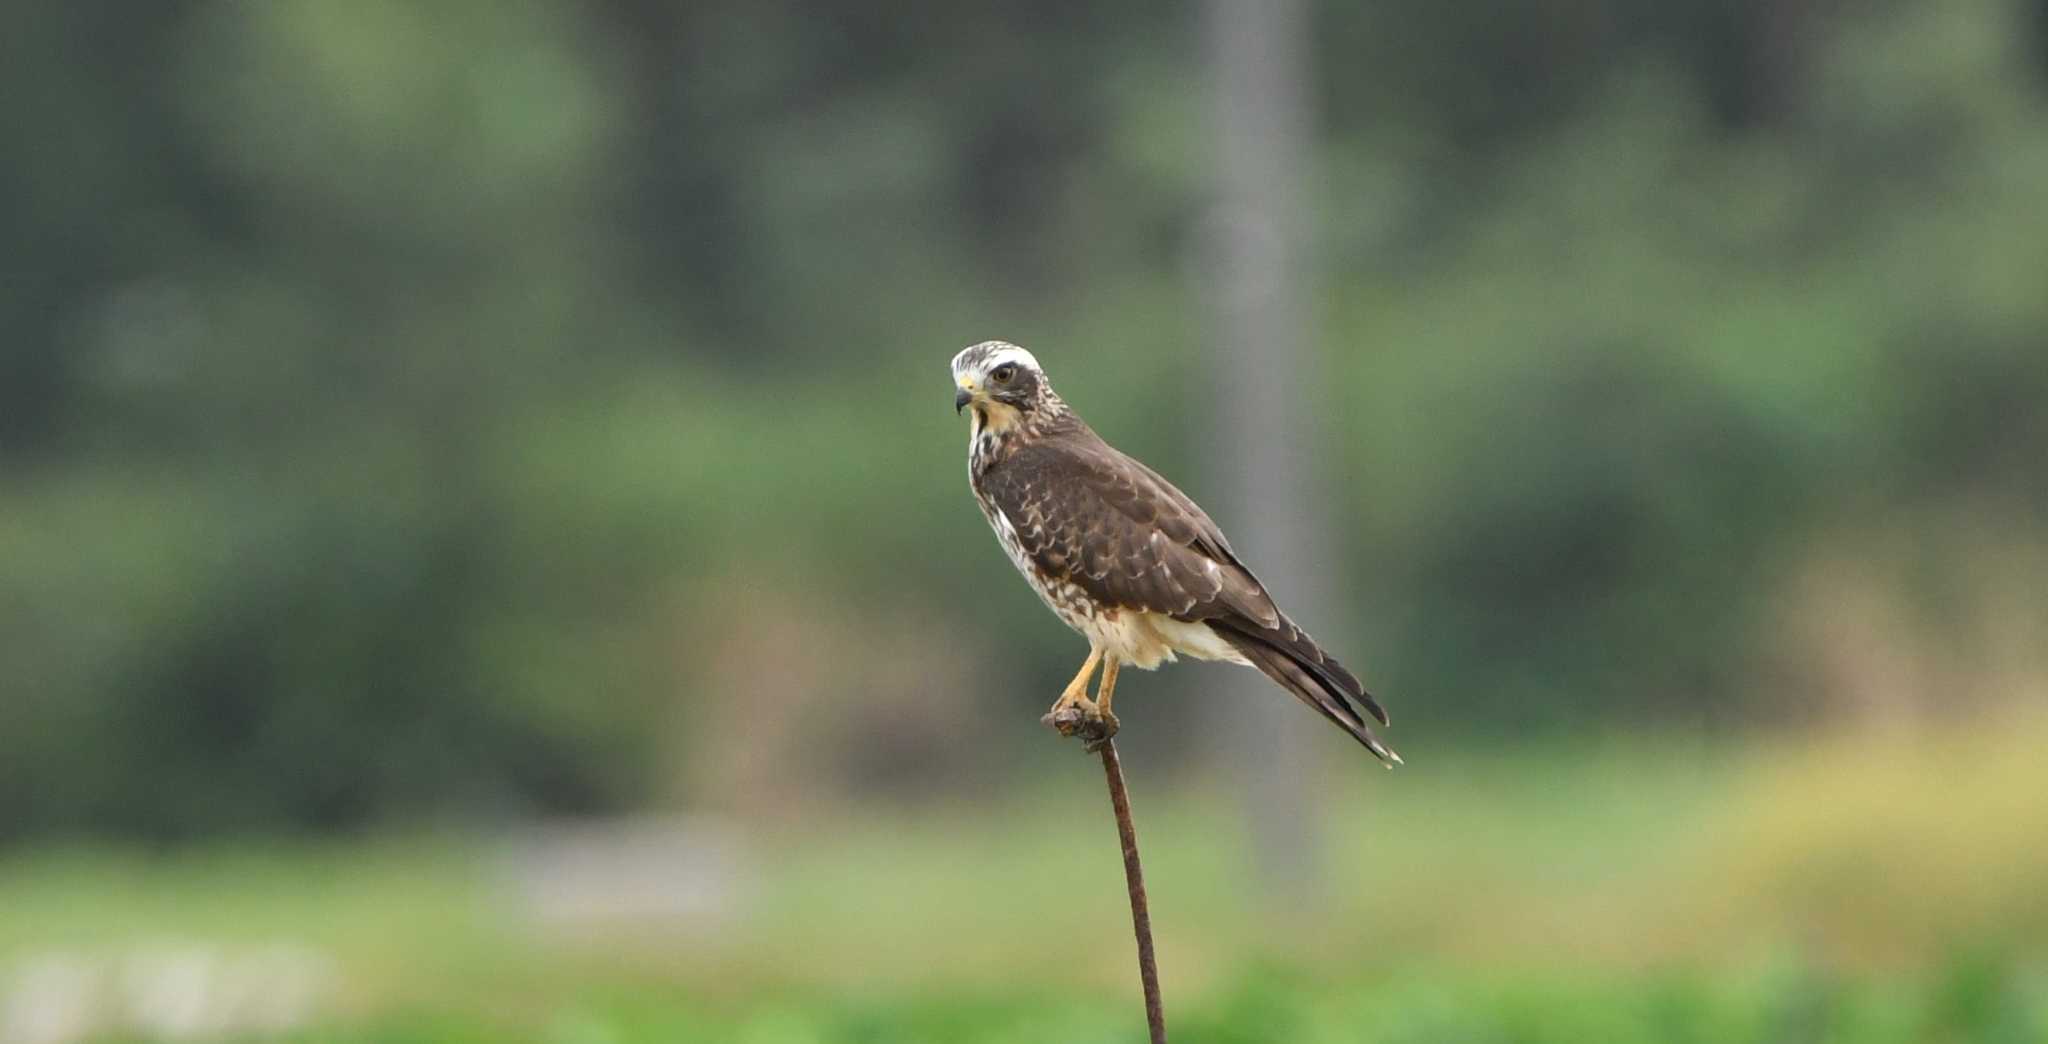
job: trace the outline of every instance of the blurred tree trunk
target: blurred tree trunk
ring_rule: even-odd
[[[1223,525],[1281,603],[1305,625],[1330,626],[1322,584],[1330,544],[1311,473],[1309,424],[1317,415],[1299,280],[1303,224],[1301,200],[1308,126],[1305,5],[1299,0],[1208,0],[1204,12],[1213,85],[1216,197],[1209,221],[1211,262],[1213,413],[1207,456],[1215,470],[1208,478]],[[1275,898],[1306,903],[1316,891],[1319,821],[1308,761],[1317,720],[1261,679],[1236,671],[1210,673],[1230,694],[1218,702],[1215,743],[1235,761],[1235,777],[1248,781],[1244,793],[1258,878]]]

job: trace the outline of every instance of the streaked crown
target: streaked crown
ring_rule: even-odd
[[[1043,369],[1033,354],[1020,346],[999,340],[992,340],[973,345],[956,354],[951,363],[952,372],[956,379],[969,376],[985,381],[990,373],[1006,363],[1013,364],[1037,374],[1043,375]]]

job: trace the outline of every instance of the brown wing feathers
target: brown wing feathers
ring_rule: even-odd
[[[1290,623],[1285,630],[1256,632],[1228,620],[1210,620],[1209,625],[1242,653],[1253,666],[1344,730],[1380,759],[1400,764],[1401,759],[1378,738],[1352,703],[1357,700],[1382,726],[1389,723],[1383,708],[1366,692],[1356,678]],[[1290,630],[1294,638],[1285,638]]]
[[[1208,624],[1261,671],[1343,729],[1383,760],[1400,761],[1367,726],[1357,704],[1384,726],[1388,716],[1354,676],[1283,615],[1210,518],[1187,496],[1141,463],[1115,450],[1083,426],[1020,448],[983,478],[989,494],[1014,526],[1027,554],[1046,572],[1071,580],[1098,601]]]

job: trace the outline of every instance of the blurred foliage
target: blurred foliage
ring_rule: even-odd
[[[1495,983],[1406,975],[1365,987],[1303,989],[1282,968],[1249,977],[1215,1004],[1197,1008],[1171,1022],[1174,1039],[1211,1044],[1417,1044],[1452,1040],[1472,1044],[1572,1044],[1590,1039],[1619,1044],[1732,1044],[1781,1040],[1839,1044],[1924,1044],[1931,1041],[1986,1044],[2031,1044],[2048,1031],[2048,1004],[1998,963],[1961,961],[1941,974],[1908,985],[1837,980],[1792,966],[1759,976],[1724,979],[1659,977]],[[543,1028],[516,1030],[479,1020],[391,1017],[361,1027],[331,1028],[277,1038],[321,1042],[546,1042],[732,1041],[738,1044],[1015,1044],[1053,1040],[1078,1044],[1125,1044],[1145,1037],[1127,1008],[1093,996],[1065,1004],[1026,1003],[969,995],[895,1002],[795,998],[746,1014],[721,1014],[650,997],[592,1002],[564,1012]]]
[[[971,781],[958,762],[846,751],[812,735],[866,706],[904,719],[909,751],[1003,735],[934,695],[995,689],[1020,712],[1063,676],[1073,647],[1014,581],[967,502],[942,364],[962,344],[996,335],[1032,344],[1097,428],[1202,494],[1199,266],[1208,183],[1199,33],[1177,10],[1134,3],[807,9],[797,4],[602,0],[127,5],[97,0],[20,11],[0,43],[0,129],[18,146],[0,169],[0,664],[0,838],[80,830],[166,837],[464,813],[613,810],[677,792],[738,804],[792,772],[870,785],[923,760]],[[1584,0],[1503,7],[1407,2],[1317,8],[1317,248],[1326,480],[1358,632],[1324,637],[1367,665],[1410,735],[1452,737],[1616,714],[1718,726],[1855,709],[1869,649],[1932,665],[1904,681],[1907,704],[1994,699],[2041,664],[2014,635],[2040,625],[2048,429],[2048,242],[2031,216],[2048,208],[2047,7],[2007,0],[1943,4]],[[705,791],[751,763],[762,780],[739,796]]]
[[[1577,741],[1559,752],[1449,754],[1400,773],[1334,782],[1330,889],[1307,906],[1274,910],[1245,901],[1246,828],[1200,788],[1138,787],[1173,1039],[1231,1044],[1328,1041],[2033,1043],[2048,1032],[2048,805],[2042,801],[2048,721],[2039,711],[1929,736],[1861,736],[1743,750],[1634,732],[1626,742]],[[1078,778],[995,801],[976,799],[756,829],[736,857],[723,902],[691,914],[554,921],[517,882],[533,832],[495,844],[451,838],[190,845],[167,853],[144,845],[37,846],[0,867],[0,1025],[22,999],[16,970],[57,959],[108,970],[90,1025],[182,1039],[228,1039],[252,993],[235,979],[272,966],[231,958],[285,942],[334,974],[275,1039],[318,1041],[685,1041],[784,1042],[1127,1041],[1143,1039],[1117,855],[1094,779]],[[214,960],[182,964],[177,1002],[152,1006],[136,970],[168,940]]]

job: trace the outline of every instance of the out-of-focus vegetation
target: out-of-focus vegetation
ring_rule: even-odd
[[[1212,791],[1140,792],[1165,979],[1180,1039],[1195,1041],[2038,1041],[2048,1030],[2048,989],[2038,942],[2048,935],[2048,812],[2039,750],[2048,726],[2036,713],[1928,741],[1871,737],[1734,752],[1641,735],[1631,744],[1578,742],[1558,757],[1521,753],[1466,754],[1342,787],[1329,893],[1311,909],[1261,910],[1241,893],[1242,824],[1216,818]],[[507,872],[507,844],[438,841],[205,848],[167,857],[109,848],[50,851],[0,871],[0,908],[27,913],[0,923],[0,958],[60,952],[111,998],[107,1024],[159,1031],[180,1013],[197,1027],[236,1025],[237,975],[275,974],[275,964],[241,958],[285,939],[327,961],[314,989],[326,1014],[304,1040],[1105,1041],[1138,1039],[1125,911],[1111,826],[1084,774],[1027,799],[868,814],[821,828],[766,833],[733,860],[733,896],[724,910],[655,921],[553,923]],[[204,939],[184,1007],[123,986],[146,955]]]
[[[1214,506],[1209,249],[1219,226],[1207,45],[1192,11],[1137,3],[837,6],[707,0],[77,1],[14,11],[0,46],[0,828],[0,1044],[67,1044],[108,1028],[144,1036],[391,1040],[1074,1041],[1137,1039],[1121,889],[1095,776],[1032,725],[1080,651],[1016,580],[969,501],[945,360],[989,336],[1029,344],[1092,424]],[[1311,511],[1332,536],[1330,619],[1305,621],[1384,695],[1408,768],[1380,774],[1331,734],[1308,770],[1324,868],[1295,897],[1251,872],[1241,766],[1222,767],[1198,666],[1127,678],[1121,700],[1178,1040],[2037,1041],[2048,1035],[2048,782],[2039,766],[2048,667],[2048,5],[2043,0],[1312,4],[1309,242]],[[534,824],[675,813],[697,826],[590,850]],[[1302,713],[1248,671],[1231,696]],[[1265,538],[1218,512],[1255,567]],[[577,902],[640,912],[597,924]]]
[[[904,750],[1040,742],[1023,715],[1066,670],[1072,643],[1015,584],[967,504],[942,365],[957,346],[992,335],[1030,343],[1101,430],[1202,493],[1199,253],[1208,159],[1198,33],[1175,12],[1117,5],[972,13],[937,4],[864,12],[665,2],[307,3],[54,4],[14,20],[0,73],[9,141],[0,418],[0,651],[10,695],[0,706],[0,835],[82,831],[181,836],[455,813],[618,810],[747,774],[732,803],[867,784],[921,789],[981,763],[836,743],[865,714],[894,716]],[[1335,514],[1353,633],[1326,633],[1389,693],[1410,746],[1616,717],[1697,725],[1955,711],[2039,681],[2048,337],[2048,135],[2040,6],[1995,0],[1858,6],[1698,2],[1327,6],[1317,17],[1316,309],[1322,320],[1320,502]]]

